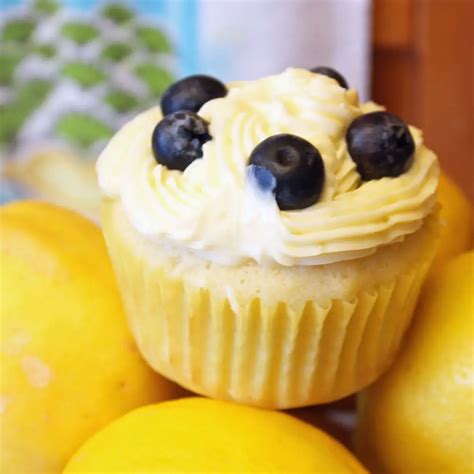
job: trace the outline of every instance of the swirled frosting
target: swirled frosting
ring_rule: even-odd
[[[373,104],[360,104],[355,91],[341,88],[333,79],[301,69],[289,69],[282,73],[255,81],[230,83],[227,97],[210,101],[201,108],[198,114],[208,121],[212,140],[203,145],[203,157],[195,161],[183,172],[169,169],[157,163],[151,150],[151,135],[161,116],[160,107],[154,108],[138,116],[126,125],[115,135],[98,160],[98,176],[103,195],[120,200],[132,225],[147,238],[180,246],[195,252],[204,258],[223,264],[238,264],[250,259],[266,264],[275,263],[287,266],[298,265],[317,265],[362,257],[375,252],[377,248],[400,240],[419,229],[435,204],[438,178],[438,166],[436,156],[424,146],[420,130],[410,127],[416,146],[415,156],[410,169],[399,177],[362,182],[346,149],[345,131],[354,118],[374,108]],[[303,210],[280,211],[272,194],[261,193],[247,177],[246,165],[253,148],[267,137],[279,133],[292,133],[309,141],[320,151],[325,165],[325,181],[320,201]]]

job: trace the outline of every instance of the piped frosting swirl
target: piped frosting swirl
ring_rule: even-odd
[[[416,146],[415,157],[409,170],[398,177],[362,182],[346,149],[345,132],[352,120],[363,113],[373,110],[373,104],[360,104],[355,90],[344,90],[333,79],[301,69],[289,69],[282,73],[255,81],[230,83],[227,97],[211,100],[200,109],[199,115],[208,121],[212,140],[203,145],[203,157],[195,161],[183,172],[168,169],[155,161],[151,147],[151,136],[154,128],[162,117],[160,109],[154,108],[138,116],[126,125],[115,135],[98,160],[99,183],[104,195],[121,201],[129,220],[140,233],[159,242],[180,246],[193,251],[204,258],[223,264],[238,264],[251,259],[263,264],[300,265],[316,265],[362,257],[375,252],[378,247],[396,242],[419,229],[435,204],[439,170],[436,156],[424,146],[420,130],[410,127]],[[291,133],[310,141],[321,153],[325,167],[325,182],[321,198],[316,204],[302,210],[280,211],[272,195],[257,191],[247,178],[246,165],[252,151],[263,139],[279,133]]]

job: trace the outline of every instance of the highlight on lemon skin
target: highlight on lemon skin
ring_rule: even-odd
[[[60,473],[72,453],[92,434],[117,417],[136,407],[176,396],[177,387],[154,373],[141,358],[127,326],[111,267],[100,230],[90,221],[70,211],[39,202],[18,202],[0,208],[0,315],[1,319],[0,346],[0,470],[1,474],[38,473]]]
[[[289,415],[216,400],[195,397],[160,403],[134,410],[111,424],[91,438],[76,452],[65,469],[64,473],[83,472],[243,472],[367,473],[366,469],[338,442],[323,432]]]
[[[474,434],[472,423],[474,412],[474,368],[473,357],[474,337],[474,250],[460,255],[452,260],[425,285],[414,322],[401,353],[390,370],[359,397],[359,424],[356,434],[356,447],[358,453],[374,471],[390,474],[428,472],[462,473],[474,471],[474,460],[473,456]]]

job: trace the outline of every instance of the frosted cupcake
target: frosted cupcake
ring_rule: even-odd
[[[164,94],[161,105],[138,116],[115,135],[99,159],[98,172],[103,198],[103,227],[133,332],[144,357],[155,370],[189,389],[205,395],[265,407],[287,408],[326,402],[346,396],[373,382],[390,364],[409,323],[421,284],[434,255],[437,232],[435,205],[438,170],[437,157],[423,145],[421,133],[393,115],[360,103],[357,96],[334,71],[289,69],[283,73],[255,81],[224,84],[205,76],[190,77],[175,84]]]

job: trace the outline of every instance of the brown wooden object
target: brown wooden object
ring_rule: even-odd
[[[459,183],[474,202],[474,13],[474,0],[373,0],[373,62],[372,95],[373,99],[424,131],[425,141],[439,156],[443,169]]]

